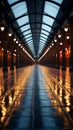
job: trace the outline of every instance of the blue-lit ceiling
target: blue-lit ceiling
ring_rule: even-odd
[[[39,58],[42,52],[48,43],[48,39],[50,35],[51,30],[52,32],[54,22],[56,21],[56,18],[60,8],[61,3],[62,5],[63,0],[54,0],[48,1],[46,0],[45,2],[42,1],[44,0],[40,1],[42,0],[35,0],[37,1],[36,3],[32,0],[21,1],[19,0],[8,0],[8,2],[14,15],[16,21],[19,27],[19,29],[21,33],[24,36],[22,37],[25,42],[26,45],[30,50],[31,51],[34,58],[36,57]],[[38,3],[37,4],[37,5],[34,4]],[[29,1],[29,5],[28,3]],[[42,4],[44,3],[44,5]]]

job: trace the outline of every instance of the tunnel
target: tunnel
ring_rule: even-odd
[[[0,129],[3,130],[73,130],[73,0],[1,0],[0,3]]]

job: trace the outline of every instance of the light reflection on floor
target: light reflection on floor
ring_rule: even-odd
[[[0,110],[1,110],[0,114],[1,118],[0,119],[1,123],[5,123],[4,122],[6,123],[3,125],[7,125],[9,121],[11,115],[16,108],[20,105],[21,101],[21,99],[22,93],[26,86],[26,83],[30,75],[33,70],[34,67],[32,66],[28,67],[26,67],[18,69],[19,70],[14,69],[14,71],[12,71],[8,70],[8,73],[3,73],[1,68],[0,70],[1,73],[0,78],[0,102],[1,100],[0,105]],[[13,109],[12,107],[13,105]],[[9,118],[8,116],[9,114]]]
[[[63,106],[65,106],[66,111],[70,114],[70,115],[73,120],[73,81],[71,80],[73,76],[73,73],[71,73],[69,72],[69,68],[66,68],[66,71],[62,71],[60,68],[60,70],[53,68],[46,67],[42,66],[40,66],[41,69],[45,78],[51,87],[53,91],[57,96],[61,102]]]
[[[70,116],[72,120],[70,121],[73,121],[73,100],[71,78],[68,68],[66,72],[64,72],[61,70],[59,70],[47,67],[36,65],[35,66],[31,66],[18,69],[14,69],[14,71],[10,71],[10,69],[8,69],[8,73],[2,73],[2,70],[0,70],[1,71],[0,82],[0,101],[1,99],[0,106],[0,111],[1,109],[0,116],[1,128],[4,128],[0,130],[31,130],[29,129],[36,130],[72,130],[72,128],[68,120],[65,115],[66,114],[68,113]],[[67,112],[65,113],[63,112],[64,109]]]

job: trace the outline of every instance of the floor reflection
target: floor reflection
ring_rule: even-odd
[[[64,106],[64,107],[66,111],[72,119],[73,121],[73,88],[72,85],[73,87],[73,83],[72,79],[73,75],[71,72],[70,74],[69,68],[66,68],[66,71],[62,71],[62,69],[59,70],[54,68],[50,68],[42,66],[40,66],[41,69],[45,78],[51,87],[53,91],[56,95],[57,97],[60,101],[62,106]]]
[[[1,100],[0,105],[0,122],[1,122],[0,126],[2,127],[2,125],[5,126],[7,125],[14,110],[18,108],[18,107],[21,103],[21,100],[23,93],[22,94],[23,90],[25,90],[26,83],[29,77],[31,72],[32,72],[33,68],[33,66],[29,67],[27,67],[21,68],[16,70],[15,68],[14,71],[7,70],[9,71],[4,73],[1,71],[2,72],[0,78],[0,102]]]

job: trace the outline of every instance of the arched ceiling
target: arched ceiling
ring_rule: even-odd
[[[7,0],[7,7],[9,12],[11,9],[11,13],[12,12],[10,16],[12,20],[11,22],[18,32],[20,36],[24,42],[31,52],[34,58],[39,58],[41,55],[43,51],[47,45],[53,37],[62,22],[61,20],[64,16],[66,17],[67,10],[68,4],[72,4],[68,2],[71,0]]]

